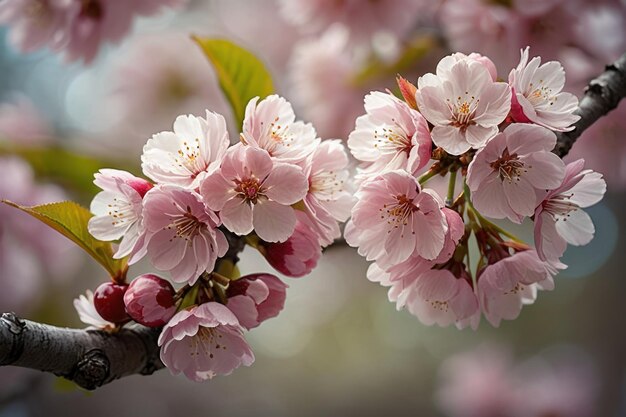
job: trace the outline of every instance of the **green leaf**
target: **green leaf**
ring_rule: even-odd
[[[127,258],[121,259],[113,259],[113,251],[110,243],[97,240],[88,232],[88,222],[92,215],[87,209],[74,202],[68,201],[60,202],[29,207],[23,206],[7,200],[3,200],[4,203],[21,210],[27,213],[41,221],[71,240],[79,246],[106,269],[114,280],[119,281],[124,280],[127,268]]]
[[[273,81],[269,72],[261,61],[249,51],[227,40],[192,36],[193,40],[199,45],[213,66],[217,75],[220,86],[231,106],[238,126],[242,124],[245,112],[245,108],[249,100],[257,96],[262,99],[274,93]]]

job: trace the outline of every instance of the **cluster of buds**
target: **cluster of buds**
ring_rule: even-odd
[[[357,201],[344,231],[347,242],[373,263],[368,270],[368,278],[389,288],[389,299],[419,318],[423,323],[477,328],[482,314],[494,326],[518,316],[523,305],[533,303],[539,290],[551,290],[554,286],[553,276],[566,266],[559,261],[568,244],[583,245],[592,240],[594,228],[590,218],[582,209],[600,201],[607,189],[601,175],[583,168],[584,160],[578,160],[567,165],[552,151],[556,144],[555,131],[569,131],[579,117],[573,113],[578,106],[577,97],[563,91],[565,76],[561,63],[549,62],[542,65],[539,56],[529,61],[529,51],[526,47],[517,67],[510,71],[508,82],[498,81],[496,67],[489,58],[480,55],[456,53],[441,59],[435,71],[419,78],[416,86],[399,76],[398,83],[404,101],[389,93],[373,92],[365,97],[365,115],[359,117],[347,143],[353,155],[359,162]],[[505,219],[518,224],[528,217],[534,221],[535,247],[531,247],[489,219]],[[435,179],[449,176],[448,188]],[[478,249],[477,254],[469,246],[473,235]]]
[[[146,142],[141,160],[145,180],[124,171],[104,169],[95,175],[95,184],[103,190],[92,200],[89,231],[96,239],[119,242],[115,258],[129,257],[129,265],[147,256],[154,269],[169,273],[170,280],[151,274],[140,275],[129,284],[123,281],[102,284],[96,291],[80,298],[75,303],[83,321],[95,326],[117,328],[131,320],[150,327],[163,327],[159,342],[162,362],[173,372],[197,381],[230,373],[237,367],[252,364],[254,356],[243,335],[243,331],[252,329],[265,320],[279,314],[284,305],[287,285],[271,274],[254,274],[240,277],[236,265],[237,255],[244,243],[256,248],[280,273],[292,277],[303,277],[315,267],[323,249],[341,235],[339,223],[348,220],[354,197],[346,190],[348,156],[341,141],[319,139],[313,126],[296,120],[290,103],[281,97],[273,95],[259,101],[255,97],[247,106],[239,142],[231,147],[224,116],[207,111],[206,117],[178,116],[171,132],[159,132]],[[171,283],[181,285],[177,291]]]

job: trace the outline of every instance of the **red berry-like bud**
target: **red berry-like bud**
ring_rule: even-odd
[[[307,226],[300,222],[298,222],[292,235],[289,239],[281,243],[273,243],[265,245],[265,257],[270,264],[278,271],[283,274],[290,277],[301,277],[310,273],[317,263],[321,255],[321,248],[317,235]]]
[[[130,320],[130,317],[126,314],[123,297],[129,285],[125,284],[117,284],[110,282],[101,284],[94,292],[94,305],[96,310],[101,317],[106,320],[115,323],[124,323]]]
[[[124,301],[126,308],[126,312],[137,322],[149,327],[159,327],[165,325],[172,317],[176,311],[174,299],[175,291],[171,284],[167,281],[154,274],[145,274],[139,276],[132,281],[124,296]]]

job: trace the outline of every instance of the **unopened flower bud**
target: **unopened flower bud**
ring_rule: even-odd
[[[167,281],[153,274],[145,274],[139,276],[132,281],[124,296],[124,303],[128,314],[134,320],[139,323],[149,327],[159,327],[165,325],[176,312],[174,301],[175,292],[171,284]]]
[[[280,243],[268,244],[265,248],[265,256],[268,262],[279,272],[290,277],[301,277],[310,273],[317,264],[318,260],[321,255],[321,249],[318,236],[307,226],[298,222],[293,234],[284,242]]]
[[[249,330],[250,329],[256,327],[262,322],[270,318],[277,316],[284,306],[287,285],[275,276],[270,274],[259,273],[245,276],[231,282],[227,290],[228,301],[227,306],[236,316],[242,326]]]
[[[130,320],[130,318],[125,311],[124,302],[124,294],[128,288],[128,284],[116,284],[112,282],[108,282],[100,285],[94,292],[94,306],[99,315],[105,320],[117,324],[124,323]]]

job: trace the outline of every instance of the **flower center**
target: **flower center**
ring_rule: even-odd
[[[468,127],[476,123],[472,120],[474,119],[476,109],[480,100],[466,91],[464,97],[458,96],[455,101],[446,98],[446,100],[452,114],[452,119],[450,123],[453,126],[459,128],[463,131]]]
[[[394,153],[405,152],[409,154],[412,148],[411,139],[411,135],[394,119],[392,119],[393,125],[385,126],[379,129],[374,129],[374,147],[383,153]]]
[[[409,221],[408,220],[413,213],[419,210],[419,208],[413,204],[413,200],[409,199],[405,194],[399,194],[394,197],[395,201],[389,204],[385,204],[379,211],[381,214],[381,218],[387,218],[387,224],[392,227],[388,231],[389,234],[395,228],[408,225]],[[411,234],[415,234],[414,230]]]
[[[570,201],[574,193],[568,194],[561,194],[554,196],[543,203],[544,210],[551,214],[553,218],[557,221],[561,220],[566,221],[572,211],[579,209],[578,205]]]
[[[170,241],[176,238],[181,238],[188,241],[191,245],[191,240],[199,234],[201,230],[205,225],[201,222],[192,214],[190,206],[187,206],[185,211],[182,215],[172,218],[172,222],[166,229],[176,229],[176,234]]]
[[[201,326],[194,337],[189,338],[190,356],[197,356],[202,355],[207,356],[212,359],[214,356],[213,349],[221,349],[226,350],[226,346],[219,343],[222,335],[212,328],[203,327]]]
[[[197,137],[191,145],[188,142],[184,141],[181,148],[177,151],[178,155],[174,160],[178,167],[182,168],[188,171],[192,179],[196,178],[198,174],[206,170],[208,165],[204,159],[200,156],[200,142]]]
[[[553,95],[553,90],[543,85],[544,81],[545,80],[541,79],[538,86],[536,86],[531,82],[529,85],[529,92],[526,97],[534,107],[546,102],[552,105],[557,101],[557,97]]]
[[[289,125],[284,125],[278,124],[279,117],[276,117],[273,122],[270,123],[266,133],[260,141],[260,145],[272,156],[282,147],[290,147],[294,139],[292,135],[289,134]],[[262,126],[263,122],[261,122]]]
[[[261,197],[264,193],[262,185],[258,179],[254,177],[250,177],[239,181],[235,179],[236,185],[235,190],[241,198],[252,203],[252,204],[256,204],[259,197]]]
[[[336,194],[342,192],[344,181],[339,179],[337,175],[334,171],[321,171],[311,176],[310,192],[316,195],[319,200],[328,202],[336,200]]]
[[[132,205],[128,201],[115,197],[111,203],[107,205],[108,209],[108,215],[113,218],[112,223],[111,221],[112,226],[118,226],[127,223],[133,222],[137,219],[137,215]]]
[[[510,182],[514,180],[519,181],[519,177],[522,173],[527,171],[524,167],[524,162],[521,162],[517,154],[509,154],[508,148],[505,148],[500,158],[490,164],[491,168],[495,171],[497,171],[499,176],[502,181],[507,180]]]

